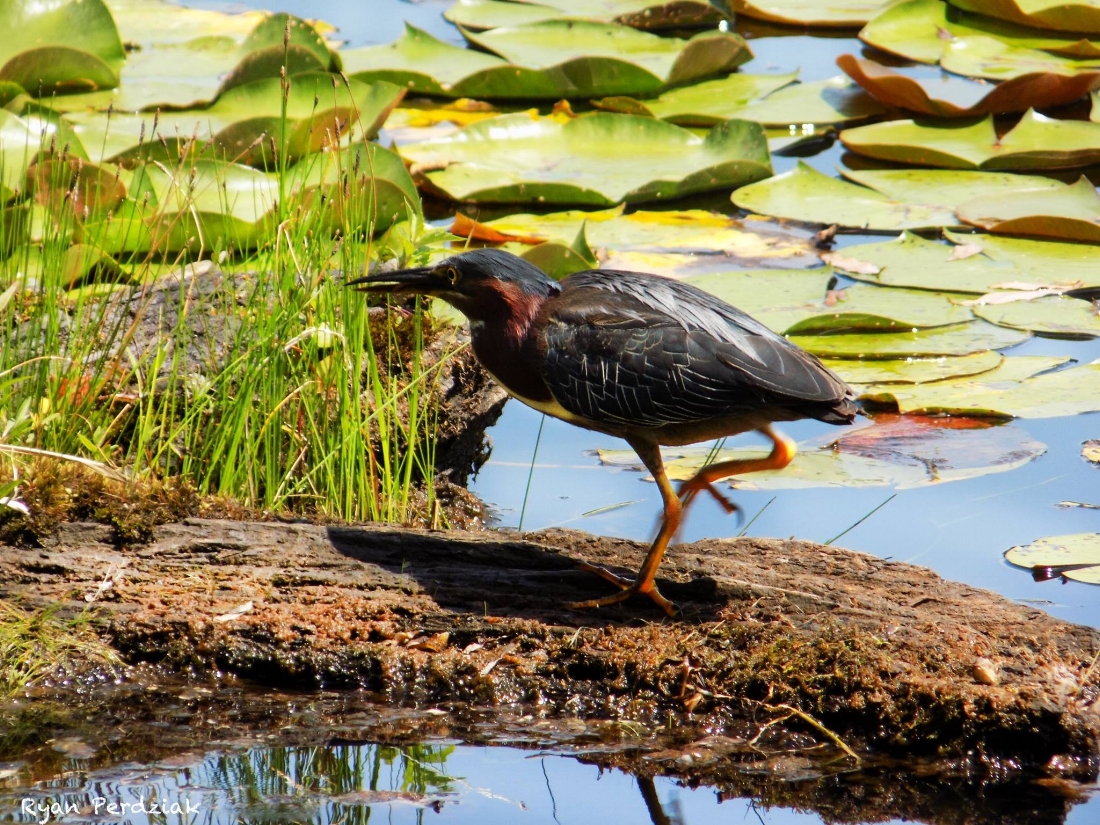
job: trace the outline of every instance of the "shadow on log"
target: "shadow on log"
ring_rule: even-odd
[[[634,572],[646,549],[636,543],[559,530],[517,538],[501,533],[442,533],[379,527],[325,527],[306,524],[193,520],[159,527],[151,544],[119,549],[110,528],[91,524],[66,524],[51,545],[35,550],[0,547],[0,596],[40,603],[70,600],[74,607],[97,595],[107,637],[130,661],[150,661],[193,673],[229,672],[269,686],[364,688],[397,703],[463,702],[484,705],[526,703],[573,716],[718,731],[742,744],[788,731],[833,749],[833,736],[872,759],[888,755],[924,759],[928,776],[961,771],[972,777],[1019,772],[1085,779],[1096,774],[1100,721],[1096,669],[1085,679],[1100,647],[1100,632],[1066,623],[983,590],[945,581],[927,569],[806,542],[757,539],[707,540],[672,550],[659,586],[684,609],[681,618],[668,621],[645,600],[598,611],[568,609],[565,603],[606,593],[607,583],[575,569],[577,559]],[[655,760],[662,770],[690,774],[685,766]]]

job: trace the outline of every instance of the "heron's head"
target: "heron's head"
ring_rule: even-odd
[[[514,320],[516,316],[532,316],[542,302],[561,291],[561,286],[537,267],[517,255],[498,249],[487,248],[469,251],[448,258],[433,266],[377,273],[349,282],[365,292],[398,295],[425,295],[441,298],[454,306],[475,323],[504,323]]]

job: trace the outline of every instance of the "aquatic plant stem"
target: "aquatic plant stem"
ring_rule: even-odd
[[[541,418],[534,448],[526,486],[521,509],[517,531],[523,533],[523,523],[537,457],[546,418],[544,413]]]
[[[894,493],[877,506],[840,533],[823,543],[827,546],[830,545],[835,541],[839,539],[864,522],[896,497],[897,493]]]

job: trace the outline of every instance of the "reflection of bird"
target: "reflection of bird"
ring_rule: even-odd
[[[646,594],[671,615],[674,606],[657,591],[654,578],[664,552],[681,524],[684,509],[697,492],[707,490],[730,512],[735,509],[711,484],[732,474],[785,467],[795,455],[794,443],[769,427],[773,422],[810,418],[838,424],[851,422],[856,411],[851,390],[814,358],[732,306],[689,285],[656,276],[608,270],[581,271],[557,282],[528,262],[503,250],[483,249],[461,253],[433,266],[370,275],[350,282],[369,292],[434,295],[450,303],[469,318],[474,352],[480,362],[509,393],[535,409],[582,427],[626,439],[655,478],[664,502],[664,519],[636,580],[631,582],[601,568],[588,568],[622,588],[619,593],[579,605],[598,606],[621,602],[635,594]],[[760,430],[774,446],[764,458],[721,462],[705,467],[674,492],[664,469],[659,445],[679,446],[754,430]]]

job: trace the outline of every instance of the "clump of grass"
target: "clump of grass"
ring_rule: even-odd
[[[87,670],[90,663],[108,666],[121,664],[117,654],[97,637],[92,627],[92,619],[89,613],[82,612],[72,618],[63,618],[57,605],[37,610],[0,602],[0,702],[7,702],[30,685],[62,670]]]
[[[209,176],[209,147],[192,140],[173,165],[164,161],[105,177],[56,145],[43,143],[23,195],[0,206],[0,394],[0,444],[87,458],[122,472],[133,490],[152,496],[138,518],[121,517],[111,497],[134,503],[90,476],[45,470],[42,460],[0,450],[7,482],[0,475],[0,499],[30,507],[35,531],[59,516],[103,518],[117,525],[123,540],[139,540],[162,513],[193,512],[195,496],[216,496],[256,511],[407,522],[433,508],[434,445],[444,364],[452,354],[420,312],[370,310],[362,296],[343,288],[343,273],[360,273],[382,255],[424,259],[431,238],[419,222],[419,204],[407,204],[407,218],[381,245],[373,239],[378,210],[371,156],[363,144],[348,149],[348,135],[332,134],[329,149],[313,159],[339,185],[296,202],[285,156],[285,101],[294,78],[284,78],[284,134],[269,136],[278,196],[264,232],[243,250],[232,219],[234,194],[224,179]],[[136,227],[154,239],[153,249],[98,262],[85,282],[78,282],[73,249],[130,248],[120,223],[123,208],[104,196],[123,174],[168,177],[172,192],[157,201],[172,213],[153,212]],[[183,263],[214,258],[226,274],[221,288],[199,301],[196,279],[179,275]],[[172,294],[171,313],[151,298]],[[84,486],[85,493],[59,495],[70,483]],[[149,337],[149,317],[161,317],[161,328]]]

